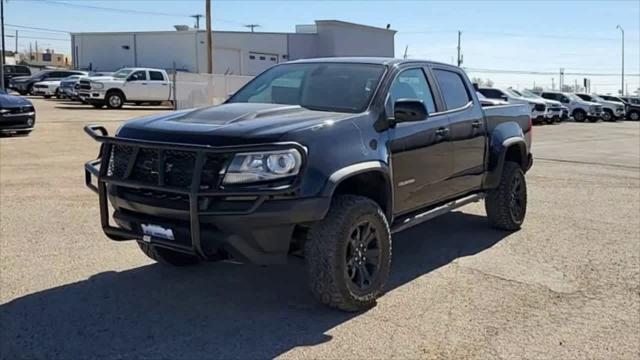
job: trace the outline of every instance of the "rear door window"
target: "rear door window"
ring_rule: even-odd
[[[492,99],[501,99],[501,98],[503,95],[504,94],[500,91],[495,89],[479,89],[479,92],[483,94],[486,97]]]
[[[458,73],[451,71],[438,69],[434,69],[434,73],[439,86],[447,108],[449,110],[460,108],[466,106],[471,100],[469,92],[462,78]]]
[[[149,76],[151,81],[163,81],[165,80],[163,75],[161,72],[157,71],[149,71]]]

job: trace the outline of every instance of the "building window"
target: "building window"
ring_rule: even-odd
[[[49,53],[45,53],[43,54],[42,55],[42,61],[45,62],[50,62],[52,61],[51,56],[51,54]]]
[[[272,61],[276,61],[276,58],[275,57],[271,57],[270,60]]]
[[[254,55],[250,55],[249,57],[251,60],[255,60],[255,56]]]
[[[281,55],[282,59],[286,59],[289,57],[286,55],[282,55],[282,57]]]
[[[260,56],[259,59],[262,60],[266,60],[266,57],[264,56]]]

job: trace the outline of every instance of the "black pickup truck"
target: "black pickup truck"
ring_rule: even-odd
[[[221,105],[145,117],[125,123],[112,137],[99,125],[86,126],[85,131],[102,145],[98,158],[85,164],[86,184],[99,195],[102,228],[108,237],[117,241],[135,239],[144,253],[156,261],[173,265],[190,265],[199,261],[229,259],[260,264],[283,263],[289,254],[304,255],[311,291],[321,303],[353,312],[373,306],[382,292],[391,268],[391,234],[484,197],[489,225],[511,231],[519,229],[525,217],[527,196],[524,173],[532,166],[530,113],[524,105],[507,105],[482,108],[465,73],[458,67],[433,62],[382,58],[335,58],[300,60],[277,65],[259,75]],[[109,204],[116,210],[111,215]]]

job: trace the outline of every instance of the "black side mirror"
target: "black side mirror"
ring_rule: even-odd
[[[402,122],[419,121],[424,120],[428,117],[428,113],[426,108],[423,102],[419,100],[415,99],[398,99],[394,105],[394,114],[395,122]]]

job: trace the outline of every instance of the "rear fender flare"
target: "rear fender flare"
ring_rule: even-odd
[[[507,122],[497,126],[492,133],[489,147],[487,173],[485,177],[483,187],[486,189],[496,188],[499,184],[507,154],[510,148],[515,146],[518,148],[520,164],[526,171],[528,158],[527,151],[527,146],[522,129],[516,122]]]

